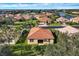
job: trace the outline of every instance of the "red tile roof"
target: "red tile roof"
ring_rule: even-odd
[[[74,22],[79,22],[79,16],[76,17],[71,19],[72,20],[76,21]]]
[[[79,32],[79,30],[71,26],[66,26],[66,27],[58,29],[56,29],[63,33],[66,33],[71,34]]]
[[[67,21],[69,20],[63,17],[60,17],[55,20],[57,21],[61,21],[62,22]]]
[[[30,15],[22,15],[23,18],[27,20],[28,19],[32,18],[31,17]]]
[[[50,19],[46,17],[43,17],[38,19],[39,21],[43,21],[46,22],[50,20]]]
[[[22,19],[22,18],[21,14],[17,14],[13,17],[18,20],[21,19]]]
[[[52,32],[50,30],[42,28],[36,27],[35,27],[31,29],[27,37],[27,38],[32,39],[53,39],[54,38]]]

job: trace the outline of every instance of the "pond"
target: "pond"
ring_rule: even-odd
[[[68,19],[73,18],[73,16],[67,13],[63,12],[59,12],[58,14],[60,17],[64,17]]]

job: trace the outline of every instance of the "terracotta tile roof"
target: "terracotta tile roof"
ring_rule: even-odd
[[[42,17],[37,20],[42,21],[46,22],[50,20],[48,17]]]
[[[23,18],[27,20],[28,19],[32,18],[31,17],[30,15],[22,15]]]
[[[76,17],[71,19],[71,20],[75,22],[79,22],[79,16]]]
[[[57,18],[56,21],[63,21],[61,22],[66,21],[67,21],[69,20],[63,17],[59,17],[61,18]]]
[[[66,33],[71,34],[79,32],[79,30],[71,26],[66,26],[66,27],[58,29],[56,29],[63,33]]]
[[[14,15],[12,14],[7,14],[11,17],[14,17]]]
[[[53,39],[54,37],[51,31],[47,29],[36,27],[35,27],[31,29],[27,37],[27,38],[32,39]]]
[[[21,14],[17,14],[13,17],[18,20],[22,18]]]

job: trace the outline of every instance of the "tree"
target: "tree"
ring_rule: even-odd
[[[53,22],[58,18],[59,18],[59,16],[55,14],[52,15],[48,17],[51,19],[52,23]]]
[[[4,44],[5,43],[9,43],[7,44],[12,43],[13,43],[14,40],[15,42],[19,39],[16,37],[19,37],[18,33],[15,31],[15,29],[5,26],[4,26],[1,28],[2,32],[0,34],[0,43]]]
[[[78,44],[79,40],[79,33],[74,34],[70,36],[67,35],[67,33],[63,34],[62,33],[58,33],[57,36],[57,43],[56,43],[52,45],[48,45],[45,51],[44,55],[47,55],[52,56],[50,55],[57,56],[67,56],[65,55],[69,56],[73,56],[77,55],[78,56],[79,55],[78,51],[79,52],[78,48],[79,50],[79,42]]]
[[[24,43],[26,40],[28,34],[28,30],[24,29],[25,30],[22,30],[19,40],[18,39],[17,43]]]
[[[11,17],[5,17],[3,21],[5,23],[3,24],[9,25],[13,25],[14,24],[13,20],[15,20]]]

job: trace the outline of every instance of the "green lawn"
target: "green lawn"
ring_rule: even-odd
[[[13,23],[16,25],[21,25],[26,23],[28,22],[20,22],[18,21]]]
[[[25,21],[19,22],[21,21],[14,22],[15,25],[21,25],[31,23],[29,24],[33,23],[36,23],[37,20],[28,20],[30,21]]]
[[[54,22],[55,23],[49,24],[52,26],[58,26],[62,25],[62,24]]]

